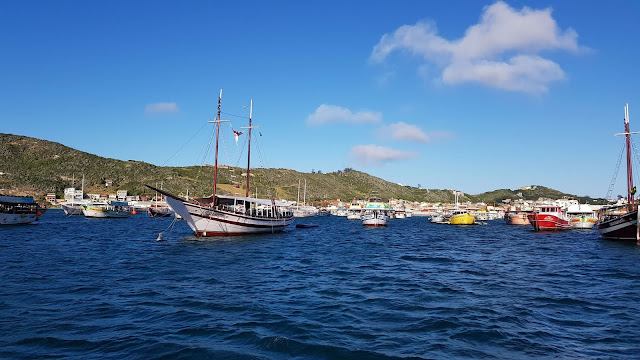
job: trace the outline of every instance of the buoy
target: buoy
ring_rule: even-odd
[[[159,233],[159,236],[157,237],[157,241],[162,241],[163,239],[162,233]]]
[[[38,217],[42,215],[41,212],[37,212],[36,214]]]
[[[132,215],[136,215],[136,211],[134,209],[131,213]]]

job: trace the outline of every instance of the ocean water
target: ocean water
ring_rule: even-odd
[[[136,215],[128,219],[89,219],[65,216],[61,211],[49,210],[36,224],[0,228],[0,358],[166,359],[195,358],[220,359],[542,359],[637,359],[640,355],[640,245],[602,240],[595,230],[537,234],[528,227],[507,226],[500,219],[483,226],[457,227],[430,223],[423,217],[391,221],[387,228],[364,228],[360,222],[337,217],[297,219],[295,223],[318,224],[318,228],[294,229],[278,234],[201,240],[194,237],[185,223],[179,222],[164,235],[164,242],[155,241],[159,233],[167,228],[173,220]]]

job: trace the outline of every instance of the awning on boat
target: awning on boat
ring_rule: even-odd
[[[32,198],[34,197],[26,197],[6,196],[0,196],[0,202],[9,203],[21,203],[34,204],[37,202]]]
[[[242,201],[251,202],[263,205],[270,206],[272,205],[286,207],[291,206],[291,203],[283,201],[278,200],[264,199],[244,197],[240,197],[223,195],[216,194],[217,199],[224,199],[232,201]],[[187,201],[180,196],[173,194],[161,189],[156,188],[147,184],[143,185],[166,196],[183,201]]]
[[[221,195],[216,194],[216,197],[220,199],[234,200],[239,201],[251,202],[263,205],[270,206],[275,203],[275,206],[290,206],[290,203],[278,200],[274,200],[272,204],[272,199],[265,199],[245,197],[241,197]]]
[[[109,204],[113,206],[129,206],[128,202],[114,201],[110,201]]]

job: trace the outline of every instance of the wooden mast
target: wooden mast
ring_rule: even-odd
[[[245,197],[249,197],[250,193],[250,162],[251,140],[251,133],[252,128],[254,128],[252,125],[252,103],[253,105],[252,98],[250,102],[250,107],[249,126],[247,127],[242,127],[248,129],[248,154],[247,169],[246,176],[247,174],[246,188]]]
[[[215,153],[214,172],[212,200],[211,206],[215,206],[215,200],[217,185],[218,160],[218,152],[219,148],[218,143],[219,139],[220,125],[221,122],[228,122],[228,120],[220,120],[221,116],[221,104],[222,90],[221,88],[218,101],[218,105],[217,118],[213,121],[208,121],[211,122],[216,123],[216,142]]]
[[[246,197],[249,197],[250,181],[250,156],[251,146],[252,114],[252,100],[251,98],[250,105],[250,114],[249,118],[248,137],[248,153],[247,172],[247,176],[246,193]]]
[[[633,183],[632,168],[631,143],[631,136],[629,124],[628,104],[626,104],[624,108],[625,114],[624,122],[625,124],[626,147],[627,153],[627,177],[628,203],[633,205],[634,199]]]

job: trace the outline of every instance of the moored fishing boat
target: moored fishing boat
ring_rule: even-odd
[[[89,204],[86,202],[79,202],[72,201],[60,205],[66,215],[83,215],[82,206]]]
[[[220,123],[229,121],[221,120],[221,105],[222,89],[218,101],[218,110],[216,119],[211,122],[216,124],[216,133],[215,160],[213,180],[213,192],[211,197],[186,199],[163,190],[147,185],[146,186],[166,196],[166,201],[173,210],[184,219],[197,236],[227,236],[277,232],[282,231],[293,222],[293,214],[289,209],[287,203],[270,199],[249,198],[250,180],[250,162],[252,123],[252,100],[250,106],[248,133],[247,175],[246,192],[246,197],[232,196],[225,196],[217,194],[218,150],[218,145],[220,133]]]
[[[506,224],[511,225],[526,226],[531,225],[527,216],[533,212],[529,211],[519,210],[515,210],[511,211],[505,213],[504,219]]]
[[[533,211],[534,212],[528,215],[528,220],[533,227],[534,231],[545,231],[568,230],[572,228],[568,217],[565,211],[560,206],[554,205],[543,205]]]
[[[41,214],[40,208],[36,201],[31,197],[6,196],[0,195],[0,225],[27,224],[36,221]]]
[[[453,193],[455,197],[455,208],[450,214],[448,223],[455,225],[472,225],[476,223],[476,217],[467,210],[459,208],[459,197],[463,195],[463,193],[455,190],[454,189]]]
[[[458,209],[453,211],[449,220],[450,224],[457,225],[472,225],[476,223],[476,217],[468,211],[466,210],[462,210]]]
[[[367,203],[364,208],[364,212],[361,219],[364,226],[371,226],[373,227],[386,226],[390,218],[387,213],[390,211],[389,207],[384,204],[379,196],[375,194],[371,194],[369,198]]]
[[[596,224],[597,220],[596,215],[595,217],[594,212],[589,205],[585,204],[576,204],[571,206],[567,209],[567,213],[569,217],[570,223],[573,229],[592,229],[595,224]]]
[[[131,211],[127,202],[110,201],[103,203],[92,203],[82,206],[85,217],[92,218],[127,218],[131,216]]]
[[[490,220],[489,215],[489,213],[485,210],[478,210],[475,215],[476,215],[476,220],[479,221],[486,221]]]
[[[171,208],[167,205],[161,205],[155,204],[147,208],[148,215],[151,217],[169,217],[173,215],[173,212]]]
[[[394,209],[393,213],[395,219],[405,219],[406,217],[406,212],[404,208],[397,208],[399,209]]]
[[[631,134],[636,134],[639,132],[630,132],[628,103],[624,108],[624,132],[616,135],[625,135],[625,142],[627,162],[627,198],[626,204],[622,204],[615,206],[603,207],[598,215],[598,221],[596,226],[602,237],[606,239],[617,240],[636,240],[640,245],[640,224],[638,221],[638,209],[634,199],[636,189],[633,184],[633,178],[631,148]]]
[[[74,187],[65,189],[65,196],[66,202],[61,204],[61,206],[65,214],[69,216],[74,215],[83,215],[83,205],[88,205],[90,201],[84,200],[84,175],[83,173],[81,189],[79,195]],[[74,175],[72,178],[72,187],[74,184]]]
[[[349,220],[361,220],[363,210],[362,207],[359,203],[353,203],[348,207],[347,218]]]

